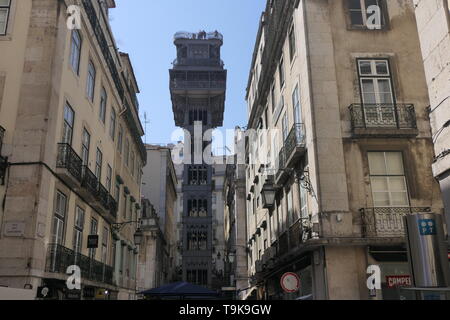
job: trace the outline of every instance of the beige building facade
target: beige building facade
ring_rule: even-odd
[[[172,146],[168,146],[146,145],[148,165],[143,168],[142,193],[143,199],[151,204],[151,208],[143,216],[142,224],[141,228],[144,233],[144,240],[141,246],[142,251],[139,258],[139,291],[151,289],[167,284],[172,283],[177,278],[177,261],[176,257],[177,249],[177,225],[176,218],[177,192],[176,188],[178,184],[176,172],[171,153]]]
[[[389,276],[408,275],[403,220],[404,215],[416,212],[443,212],[441,194],[432,172],[433,146],[427,108],[429,100],[416,25],[413,1],[376,1],[380,14],[374,29],[370,7],[374,1],[316,0],[282,1],[269,1],[262,16],[254,53],[247,94],[249,120],[247,170],[247,222],[249,254],[248,259],[251,290],[246,293],[248,299],[397,299],[395,291],[387,282]],[[366,270],[369,265],[379,265],[382,272],[382,290],[370,292],[366,285],[367,277]],[[279,282],[286,272],[295,272],[300,278],[300,289],[294,293],[286,293]],[[265,203],[262,190],[265,185],[277,189],[275,204]],[[256,155],[267,154],[267,160]]]
[[[140,213],[140,192],[141,170],[146,161],[146,153],[141,137],[144,133],[138,117],[138,105],[136,95],[139,91],[128,55],[117,51],[108,19],[108,11],[116,6],[113,1],[10,0],[0,10],[0,125],[5,129],[1,156],[7,158],[4,183],[0,187],[0,196],[5,202],[0,211],[0,285],[13,288],[25,288],[33,291],[42,298],[40,289],[47,286],[50,290],[46,298],[61,299],[134,299],[136,291],[136,261],[138,250],[133,238]],[[72,292],[66,287],[67,268],[75,264],[81,268],[81,292]],[[81,29],[70,30],[67,24],[67,8],[75,4],[80,6]]]
[[[447,227],[450,227],[450,148],[449,144],[450,138],[450,131],[448,128],[450,124],[450,30],[450,1],[446,0],[436,1],[414,1],[416,17],[418,29],[430,99],[430,108],[429,110],[436,158],[433,164],[433,173],[440,183],[444,201],[447,219]]]

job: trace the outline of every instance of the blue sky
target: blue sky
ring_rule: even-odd
[[[212,31],[217,30],[224,35],[224,45],[222,49],[222,58],[228,71],[228,87],[225,114],[224,128],[233,129],[236,125],[243,126],[247,124],[247,109],[245,101],[245,92],[260,16],[265,6],[266,0],[116,0],[117,8],[111,11],[111,22],[119,50],[129,53],[132,60],[141,92],[139,96],[141,121],[144,125],[144,111],[148,119],[146,139],[146,143],[169,143],[172,132],[176,129],[173,118],[169,87],[169,77],[168,70],[176,56],[176,52],[173,43],[173,35],[178,31],[189,31],[196,32],[200,30]]]

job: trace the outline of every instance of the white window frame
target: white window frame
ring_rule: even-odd
[[[0,7],[0,12],[3,11],[5,12],[5,25],[3,30],[0,30],[0,36],[4,36],[7,34],[9,21],[11,9],[11,0],[7,0],[7,5],[1,6]]]

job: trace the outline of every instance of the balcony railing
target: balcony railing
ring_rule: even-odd
[[[56,167],[59,169],[66,169],[77,181],[81,183],[83,174],[82,165],[82,160],[72,148],[69,144],[60,143],[62,144],[58,144],[58,148],[57,161]]]
[[[95,198],[98,198],[98,187],[99,183],[97,178],[95,175],[87,166],[83,166],[83,172],[82,187],[86,188],[86,189],[91,196]]]
[[[366,208],[360,209],[362,220],[362,233],[363,237],[405,237],[405,230],[403,220],[404,217],[410,214],[425,212],[431,212],[431,208],[422,208],[400,207],[379,207],[375,208]]]
[[[219,40],[223,41],[223,36],[221,33],[217,32],[211,32],[203,34],[199,33],[181,32],[177,32],[174,36],[174,40],[186,39],[191,40],[203,39],[208,40]]]
[[[348,108],[350,109],[352,125],[353,130],[358,129],[386,128],[389,129],[417,129],[416,117],[414,105],[410,104],[353,104]]]
[[[305,151],[306,145],[305,128],[303,124],[298,123],[293,126],[285,142],[286,164],[289,168],[292,158],[296,158],[293,160],[297,160],[297,155],[300,156]]]
[[[118,206],[116,200],[110,194],[108,197],[108,208],[110,213],[113,218],[117,218]]]
[[[109,266],[76,252],[61,245],[51,244],[48,250],[46,265],[46,271],[52,273],[66,274],[67,268],[73,265],[79,266],[81,270],[81,275],[84,279],[113,285],[113,268]]]
[[[97,192],[98,199],[101,205],[106,209],[108,208],[109,193],[107,189],[100,183],[99,182],[98,189],[98,194]]]
[[[171,81],[172,90],[173,89],[225,89],[226,87],[226,81],[221,80],[219,81],[199,81],[181,80],[175,79]]]
[[[216,67],[222,67],[224,66],[224,62],[220,59],[214,58],[203,59],[183,58],[178,58],[180,59],[175,59],[173,63],[174,66],[195,66]]]
[[[4,136],[5,132],[5,130],[1,125],[0,127],[0,157],[1,155],[2,149]]]

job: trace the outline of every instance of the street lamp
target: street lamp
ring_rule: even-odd
[[[270,209],[274,207],[275,203],[275,199],[276,191],[277,191],[273,183],[272,183],[268,180],[266,180],[266,182],[263,187],[261,192],[262,196],[262,198],[263,208],[268,209]]]

